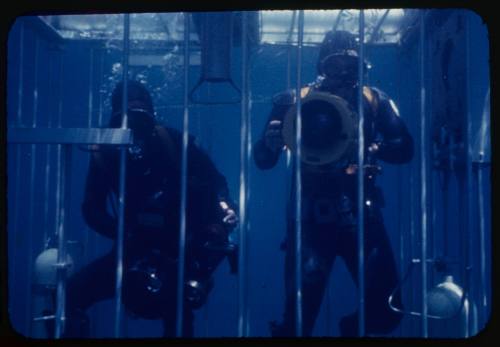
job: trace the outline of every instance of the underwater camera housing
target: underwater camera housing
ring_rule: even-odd
[[[302,138],[301,159],[305,164],[316,165],[335,164],[342,160],[350,157],[354,152],[356,147],[357,133],[356,123],[357,115],[348,107],[348,103],[341,97],[327,93],[314,91],[307,94],[302,100],[301,114],[302,120]],[[292,152],[296,152],[296,121],[297,107],[294,106],[289,109],[284,118],[283,127],[283,137],[286,145]]]

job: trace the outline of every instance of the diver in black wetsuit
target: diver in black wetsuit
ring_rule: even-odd
[[[301,164],[302,200],[302,300],[303,336],[310,336],[322,301],[330,272],[336,255],[343,258],[353,279],[357,285],[358,263],[357,240],[357,148],[353,154],[334,164]],[[364,244],[365,260],[365,312],[366,334],[388,334],[400,323],[401,315],[391,310],[388,304],[388,298],[399,281],[394,258],[382,219],[383,198],[380,188],[375,185],[375,177],[380,169],[377,160],[395,164],[407,163],[413,156],[413,141],[393,101],[384,93],[376,88],[363,86],[365,156],[365,240]],[[352,111],[356,112],[358,103],[358,62],[357,43],[352,33],[341,31],[327,32],[320,49],[318,64],[318,79],[301,90],[302,99],[315,92],[333,94],[345,100]],[[273,97],[273,107],[262,137],[254,144],[254,158],[257,166],[264,170],[274,167],[286,145],[283,134],[284,117],[295,104],[295,92],[287,91]],[[288,214],[288,224],[286,241],[285,278],[286,296],[283,323],[271,322],[271,332],[273,336],[296,336],[295,317],[295,222],[291,207]],[[319,111],[308,121],[304,103],[302,109],[302,146],[320,147],[331,144],[328,135],[337,131],[338,125]],[[358,336],[358,312],[341,319],[340,328],[342,336]],[[400,305],[401,297],[395,296],[395,302]],[[295,191],[292,191],[291,202],[295,201]]]
[[[153,104],[149,93],[140,82],[128,81],[128,127],[133,130],[134,144],[127,149],[124,259],[122,300],[126,309],[133,314],[145,319],[164,319],[164,337],[175,336],[176,316],[177,275],[180,216],[182,134],[173,129],[159,125],[155,122]],[[235,246],[228,241],[228,235],[238,222],[234,206],[230,200],[226,180],[218,171],[207,155],[194,144],[194,140],[190,136],[188,148],[186,232],[185,299],[184,309],[183,336],[193,336],[193,310],[203,305],[211,288],[211,275],[227,254],[233,271],[235,271]],[[86,184],[82,212],[85,220],[90,227],[104,236],[115,239],[117,232],[116,204],[119,182],[119,147],[100,145],[93,148]],[[115,297],[116,247],[111,252],[90,263],[68,280],[66,301],[67,323],[65,337],[88,337],[88,321],[85,311],[96,302]],[[112,115],[108,127],[119,128],[122,121],[122,96],[123,84],[119,83],[112,94]],[[114,213],[108,211],[109,200],[115,204]]]

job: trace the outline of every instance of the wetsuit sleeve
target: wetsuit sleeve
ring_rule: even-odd
[[[393,101],[384,93],[377,90],[378,98],[378,109],[376,119],[376,125],[378,133],[382,136],[382,140],[379,144],[379,149],[377,152],[376,157],[386,162],[397,164],[409,162],[413,158],[414,150],[413,140],[403,120],[399,115],[399,111]]]
[[[293,92],[286,92],[280,93],[273,97],[273,107],[267,121],[263,131],[259,139],[255,143],[253,147],[253,158],[258,168],[264,170],[273,168],[278,161],[281,151],[275,152],[272,151],[266,146],[264,137],[268,125],[271,121],[276,120],[283,121],[285,114],[294,102],[294,97]]]
[[[84,220],[85,220],[89,227],[106,237],[111,238],[115,238],[117,224],[116,219],[109,215],[107,209],[106,200],[111,188],[109,177],[102,169],[98,162],[98,157],[99,153],[93,153],[90,162],[86,182],[84,196],[84,200],[81,207]]]

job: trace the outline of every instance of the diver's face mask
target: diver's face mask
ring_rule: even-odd
[[[357,85],[359,73],[358,72],[358,65],[359,61],[357,55],[339,54],[332,54],[325,57],[320,64],[320,70],[328,84],[334,87],[353,87]]]
[[[130,159],[134,161],[142,160],[144,157],[144,145],[143,141],[134,141],[134,144],[128,148],[128,154]]]
[[[128,122],[127,126],[133,131],[133,144],[127,148],[129,159],[136,163],[145,159],[146,143],[153,134],[155,125],[153,115],[147,110],[143,108],[129,108],[127,114]],[[120,111],[113,114],[112,126],[121,126],[122,112]]]

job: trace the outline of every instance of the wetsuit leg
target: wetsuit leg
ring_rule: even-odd
[[[398,274],[393,254],[385,228],[381,219],[372,219],[366,222],[365,235],[365,318],[366,335],[375,334],[388,334],[397,327],[402,317],[400,314],[391,310],[388,304],[388,298],[398,283]],[[339,253],[343,258],[356,285],[358,284],[358,265],[357,232],[347,232],[340,236],[342,245],[339,249]],[[340,323],[341,336],[358,336],[358,312],[356,312],[343,318]],[[401,306],[401,296],[395,296],[394,301],[397,306]]]
[[[86,310],[95,303],[113,297],[115,292],[116,253],[111,253],[99,258],[89,264],[68,279],[66,290],[66,314],[67,318],[64,337],[88,337],[89,331],[88,319],[85,313]]]
[[[302,247],[302,336],[311,336],[317,316],[319,312],[328,280],[336,254],[335,249],[335,243],[333,230],[325,231],[325,226],[320,227],[316,225],[303,223],[302,232],[303,236]],[[274,336],[296,336],[295,317],[295,306],[296,295],[295,272],[295,242],[293,242],[293,234],[289,232],[288,237],[292,242],[287,242],[285,265],[285,290],[286,290],[284,319],[282,324],[271,323],[271,334]]]

